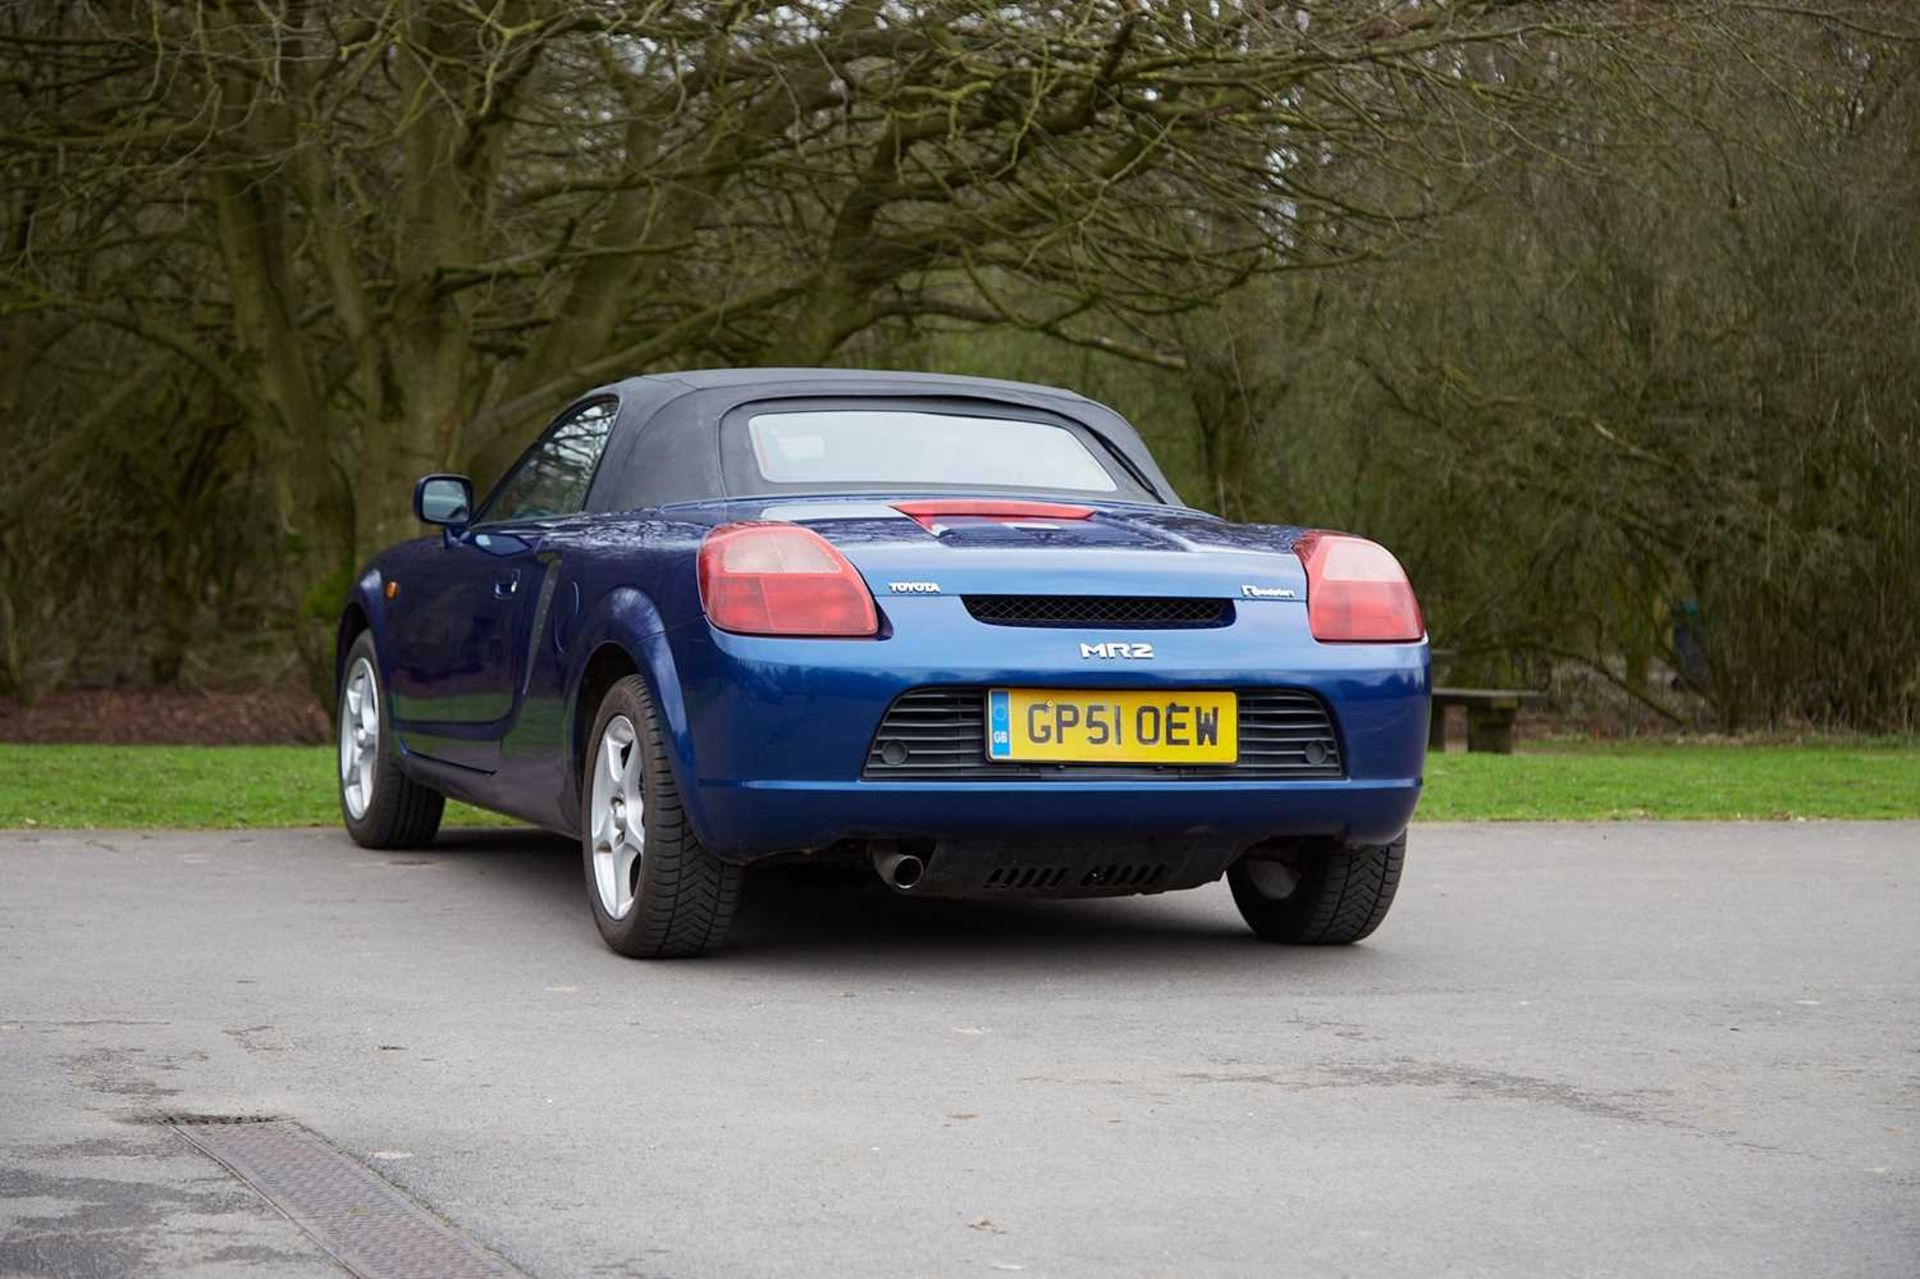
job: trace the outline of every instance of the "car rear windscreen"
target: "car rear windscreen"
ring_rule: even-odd
[[[776,488],[820,491],[882,487],[908,489],[979,487],[1098,493],[1118,493],[1123,481],[1094,453],[1098,445],[1065,426],[1049,422],[907,409],[876,408],[757,412],[747,419],[747,433],[759,479]]]

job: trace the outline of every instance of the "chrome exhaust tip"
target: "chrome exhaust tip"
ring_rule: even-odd
[[[899,852],[897,844],[888,843],[876,844],[872,856],[874,869],[882,881],[897,891],[910,891],[921,881],[926,869],[925,860],[915,854]]]

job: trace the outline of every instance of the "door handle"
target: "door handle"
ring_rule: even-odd
[[[516,593],[520,576],[520,571],[515,569],[496,577],[494,584],[494,593],[496,597],[504,599],[512,596]]]

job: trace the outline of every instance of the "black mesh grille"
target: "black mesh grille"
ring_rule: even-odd
[[[966,595],[963,600],[968,611],[977,620],[995,625],[1023,627],[1077,627],[1081,626],[1174,629],[1217,627],[1232,623],[1232,603],[1224,599],[1166,597],[1019,595]]]
[[[908,691],[893,702],[873,740],[862,776],[870,780],[1109,780],[1126,778],[1265,779],[1336,779],[1346,776],[1331,715],[1317,696],[1304,690],[1239,690],[1238,762],[1227,766],[1151,766],[1100,764],[1018,764],[989,761],[986,752],[985,690],[977,688],[933,688]]]

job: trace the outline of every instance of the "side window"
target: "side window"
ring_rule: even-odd
[[[487,501],[479,517],[480,522],[557,518],[581,512],[598,462],[606,446],[617,412],[617,402],[605,400],[589,403],[551,429],[523,458]]]

